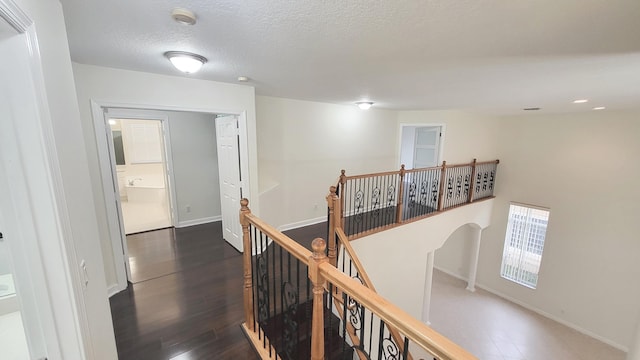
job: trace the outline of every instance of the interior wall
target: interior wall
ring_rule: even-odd
[[[498,152],[495,140],[497,120],[491,117],[457,111],[403,111],[398,113],[398,124],[414,124],[419,125],[423,124],[444,125],[444,133],[441,140],[445,143],[440,157],[449,164],[469,163],[476,157],[478,161],[489,160],[494,160],[498,158]],[[400,148],[399,137],[397,137],[398,149]]]
[[[130,104],[132,108],[143,106],[149,109],[170,109],[208,112],[231,113],[246,112],[249,155],[249,167],[251,174],[249,185],[252,203],[258,205],[258,174],[255,113],[255,96],[253,87],[180,77],[154,74],[73,63],[73,69],[80,111],[82,127],[91,178],[90,184],[94,194],[95,210],[98,216],[99,236],[104,256],[104,270],[109,287],[117,284],[114,259],[110,255],[112,251],[104,201],[104,191],[109,187],[102,184],[91,107],[91,100],[103,103]],[[254,211],[259,212],[259,205]]]
[[[501,119],[496,131],[500,162],[497,176],[495,205],[491,227],[483,231],[477,279],[478,284],[588,333],[624,350],[631,346],[636,322],[640,315],[640,271],[638,231],[637,220],[640,216],[640,192],[635,190],[634,181],[640,177],[637,156],[640,152],[640,124],[637,111],[618,112],[608,111],[561,115],[518,116]],[[500,278],[499,274],[510,200],[550,208],[550,217],[538,285],[536,291]],[[455,259],[439,258],[436,253],[436,263],[450,272],[466,277],[466,273],[460,271]],[[464,244],[463,239],[455,239],[451,244]]]
[[[452,234],[451,234],[442,247],[437,250],[434,257],[434,266],[437,268],[460,277],[467,278],[469,273],[469,265],[471,260],[473,228],[468,224],[459,228]]]
[[[336,183],[342,169],[351,175],[396,169],[398,151],[396,144],[398,129],[396,121],[396,112],[377,109],[361,110],[355,106],[349,106],[262,96],[256,96],[256,105],[258,120],[258,137],[261,202],[261,216],[274,226],[301,225],[310,221],[323,221],[327,214],[326,197],[330,186]]]
[[[428,253],[441,248],[446,241],[450,241],[451,235],[467,224],[475,224],[483,229],[490,225],[493,199],[479,201],[471,205],[451,209],[437,216],[433,216],[384,231],[350,242],[372,281],[378,293],[417,319],[422,318],[427,260]]]
[[[58,203],[65,205],[57,212],[65,235],[71,234],[72,238],[67,240],[71,247],[63,249],[69,262],[59,266],[68,267],[67,280],[83,300],[85,307],[73,308],[81,314],[57,312],[55,321],[59,332],[57,339],[47,339],[53,343],[61,343],[64,358],[77,358],[83,356],[94,359],[112,359],[117,357],[109,306],[106,294],[105,273],[100,248],[101,235],[94,207],[93,189],[89,171],[92,159],[87,154],[78,107],[62,7],[58,1],[16,0],[17,4],[33,20],[37,35],[37,48],[30,49],[40,55],[43,81],[41,95],[45,97],[47,109],[42,109],[43,123],[50,123],[53,133],[53,139],[47,139],[54,143],[58,163],[49,164],[52,173],[56,174],[61,183],[57,184],[64,193],[63,199],[58,199]],[[49,290],[53,295],[51,306],[58,310],[76,305],[76,300],[63,283],[50,283]],[[86,270],[89,281],[83,289],[80,283],[80,270],[77,266],[84,260],[86,264]],[[74,342],[81,335],[84,349],[65,347]],[[48,269],[52,278],[59,276],[52,269]],[[50,247],[63,246],[50,241]]]
[[[175,186],[179,225],[210,221],[221,217],[221,206],[215,122],[215,115],[189,112],[168,112],[175,181]]]

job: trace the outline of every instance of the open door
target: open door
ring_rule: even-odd
[[[216,130],[221,202],[223,236],[225,240],[239,251],[243,251],[242,236],[241,226],[239,221],[240,201],[242,197],[242,177],[240,164],[239,147],[239,136],[238,117],[234,115],[229,116],[220,116],[215,119]]]

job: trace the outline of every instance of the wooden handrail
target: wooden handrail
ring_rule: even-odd
[[[379,176],[392,175],[396,175],[400,174],[400,170],[395,171],[390,171],[364,174],[347,176],[346,175],[339,181],[345,181],[358,179]],[[434,167],[406,169],[405,172],[408,173],[418,172],[430,170],[441,169],[443,166],[434,166]],[[454,168],[468,166],[472,166],[473,162],[468,163],[454,164],[447,164],[446,167],[449,168]],[[476,165],[493,164],[499,164],[499,160],[491,160],[489,161],[477,162]],[[345,175],[345,170],[342,170],[342,175]]]
[[[312,254],[310,251],[273,227],[252,214],[250,213],[246,215],[246,220],[258,228],[272,240],[278,243],[284,249],[306,265],[309,266],[309,258]]]
[[[477,358],[447,338],[421,322],[388,301],[370,289],[361,284],[357,281],[346,276],[338,269],[327,263],[323,263],[318,266],[320,274],[328,282],[335,285],[349,296],[381,319],[390,326],[395,327],[398,331],[418,345],[441,360],[472,360]]]

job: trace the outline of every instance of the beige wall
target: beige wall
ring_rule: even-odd
[[[263,218],[277,227],[302,222],[324,220],[327,214],[325,198],[330,185],[335,183],[343,168],[350,174],[355,174],[388,170],[396,167],[397,149],[395,139],[397,135],[396,112],[374,109],[363,111],[356,107],[270,97],[257,96],[256,101],[257,114],[259,167],[261,183],[261,213]]]
[[[545,115],[502,118],[495,130],[500,161],[492,225],[483,232],[478,278],[478,284],[600,338],[624,350],[630,346],[640,308],[640,245],[637,222],[640,217],[640,193],[634,185],[640,177],[640,168],[637,157],[640,152],[640,112],[619,112],[608,111],[555,116]],[[551,213],[538,286],[535,291],[502,279],[499,275],[509,201],[522,202],[550,208]],[[454,235],[436,255],[436,264],[448,271],[465,276],[464,259],[465,234]]]

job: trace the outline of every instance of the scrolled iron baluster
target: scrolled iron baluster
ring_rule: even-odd
[[[456,179],[456,198],[460,198],[460,197],[462,194],[462,177],[460,174]]]
[[[485,191],[487,190],[488,182],[488,177],[489,173],[488,172],[484,172],[483,177],[483,181],[482,190]]]
[[[470,174],[466,174],[464,177],[464,193],[465,197],[468,197],[470,188],[470,180],[471,176]]]
[[[414,180],[410,183],[408,196],[409,202],[408,207],[413,207],[415,204],[416,192],[417,186]]]
[[[373,211],[372,216],[376,218],[379,216],[380,208],[380,199],[381,193],[380,189],[377,187],[373,189],[372,194],[372,209]]]
[[[256,258],[257,270],[258,274],[257,275],[258,303],[258,323],[264,328],[266,327],[266,323],[269,316],[268,311],[268,299],[269,295],[268,282],[268,269],[262,254]]]
[[[390,332],[388,336],[381,339],[382,343],[383,357],[386,360],[396,360],[400,359],[400,350],[395,342],[392,337]]]
[[[431,189],[432,197],[432,203],[436,204],[438,200],[438,191],[439,187],[438,180],[436,179],[434,179],[432,185],[432,191]]]
[[[363,218],[364,198],[364,194],[362,190],[358,190],[355,195],[354,201],[355,213],[356,217],[355,218],[356,222],[359,223],[361,222]]]
[[[283,333],[284,337],[284,351],[288,359],[295,359],[297,354],[297,347],[298,341],[297,337],[298,331],[298,323],[295,321],[297,313],[297,308],[299,301],[299,296],[297,291],[289,281],[282,284],[282,292],[284,296],[285,308],[284,317],[283,321],[285,326]]]
[[[453,196],[453,177],[448,177],[447,182],[447,199],[451,199]]]
[[[420,201],[422,205],[426,205],[428,203],[429,191],[428,181],[427,180],[423,180],[421,184],[420,193],[421,196]]]
[[[494,186],[495,176],[495,170],[491,170],[490,174],[489,185],[489,190],[492,191]]]
[[[476,176],[476,187],[475,189],[476,193],[480,192],[481,188],[482,174],[479,170]]]

